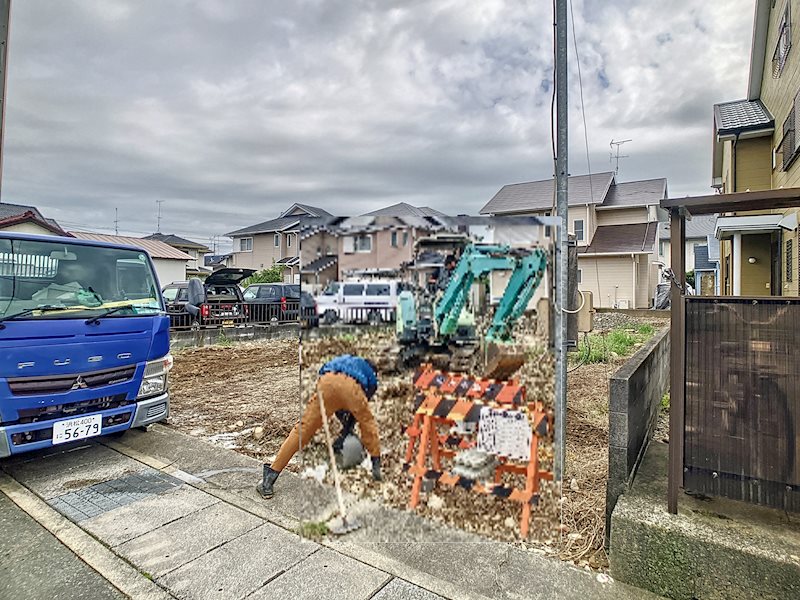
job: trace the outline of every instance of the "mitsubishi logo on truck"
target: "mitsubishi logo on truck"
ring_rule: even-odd
[[[81,376],[78,376],[76,380],[73,384],[71,388],[71,390],[75,390],[84,389],[88,388],[88,386]]]

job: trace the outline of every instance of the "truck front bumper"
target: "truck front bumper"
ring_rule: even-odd
[[[89,414],[101,414],[104,419],[130,413],[127,420],[109,426],[103,425],[101,435],[116,433],[135,427],[140,427],[166,419],[169,415],[169,396],[167,392],[156,397],[142,400],[137,403]],[[0,458],[53,446],[52,439],[45,439],[19,444],[14,443],[13,438],[14,434],[24,434],[48,429],[52,430],[54,421],[43,421],[41,422],[20,424],[0,427]]]

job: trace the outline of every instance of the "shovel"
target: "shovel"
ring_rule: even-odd
[[[323,394],[318,385],[317,391],[325,436],[334,480],[339,510],[340,516],[333,519],[327,524],[329,531],[335,535],[342,535],[353,531],[359,528],[360,524],[353,518],[347,516],[342,493],[340,479],[327,417]]]

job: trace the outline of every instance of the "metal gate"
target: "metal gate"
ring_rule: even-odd
[[[685,298],[685,378],[684,487],[687,491],[725,497],[800,512],[800,313],[800,299],[724,297],[709,298],[690,296]]]

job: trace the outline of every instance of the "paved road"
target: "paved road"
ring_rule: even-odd
[[[0,598],[46,598],[52,600],[83,598],[87,600],[115,600],[125,597],[32,518],[18,507],[4,494],[0,491]]]
[[[159,426],[146,433],[130,432],[120,441],[100,440],[1,461],[0,468],[25,489],[29,501],[44,506],[42,512],[100,540],[104,551],[130,571],[121,578],[105,572],[101,563],[86,560],[124,592],[134,576],[134,588],[144,577],[149,596],[192,599],[335,598],[345,600],[430,600],[455,599],[550,600],[580,598],[631,600],[655,598],[649,594],[507,544],[493,542],[428,521],[418,515],[369,503],[357,503],[352,507],[363,528],[342,538],[310,541],[295,533],[302,522],[322,522],[333,514],[336,504],[333,490],[287,472],[281,476],[274,500],[265,503],[253,489],[262,469],[255,460]],[[92,593],[114,593],[90,570],[75,574],[75,557],[66,551],[65,582],[87,582],[81,597],[92,598]],[[33,597],[57,598],[59,590],[58,578],[45,582]],[[41,572],[61,565],[46,551],[36,553]],[[28,597],[32,594],[6,594],[0,586],[0,597]],[[6,505],[0,506],[2,516],[15,514]],[[26,566],[18,561],[9,569],[21,570]]]

